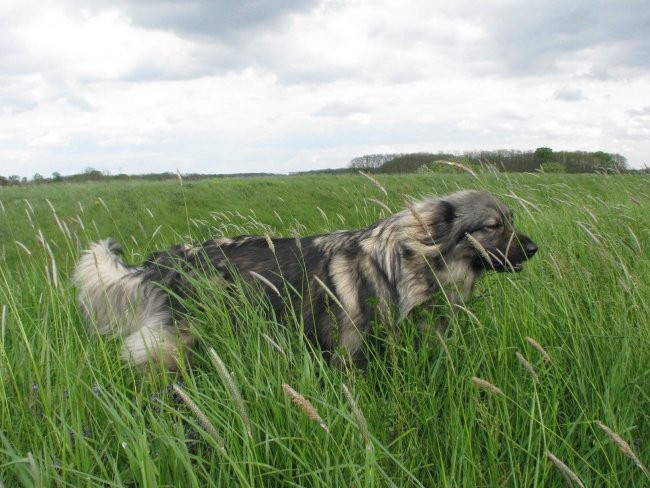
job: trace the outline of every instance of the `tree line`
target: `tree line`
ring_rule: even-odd
[[[352,159],[345,168],[325,169],[299,172],[291,174],[335,174],[355,172],[359,170],[376,173],[448,172],[463,171],[456,166],[440,163],[440,161],[458,163],[476,171],[489,170],[507,172],[586,173],[606,172],[615,173],[650,173],[650,167],[639,170],[628,169],[626,158],[619,154],[600,151],[591,152],[583,151],[555,151],[547,147],[540,147],[533,151],[509,150],[479,151],[470,151],[459,153],[401,153],[364,155]],[[0,186],[47,183],[70,182],[79,183],[83,182],[145,180],[160,181],[180,178],[178,173],[169,172],[138,175],[111,175],[92,168],[88,168],[82,173],[64,176],[57,172],[53,172],[50,178],[37,173],[30,179],[15,175],[6,177],[0,175]],[[182,174],[182,180],[196,180],[208,178],[235,177],[273,176],[273,173],[214,174],[193,174]]]
[[[44,177],[38,172],[30,179],[16,175],[12,175],[7,177],[0,175],[0,186],[9,186],[30,184],[53,183],[60,183],[64,182],[73,183],[98,182],[121,181],[157,181],[174,180],[180,177],[185,181],[193,181],[203,179],[233,177],[271,176],[271,174],[265,173],[241,173],[236,175],[222,174],[204,174],[192,173],[179,175],[178,173],[170,172],[156,173],[133,175],[122,174],[112,175],[92,168],[88,168],[81,173],[70,175],[62,175],[58,172],[53,172],[51,177]]]
[[[405,173],[421,171],[453,171],[453,166],[436,164],[436,161],[445,161],[463,164],[474,170],[488,169],[506,172],[533,172],[537,171],[571,173],[622,172],[628,171],[626,158],[619,154],[598,151],[594,152],[578,151],[555,151],[547,147],[540,147],[533,151],[510,150],[476,151],[457,153],[442,153],[376,154],[366,155],[352,159],[348,165],[349,169],[362,170],[378,173]]]

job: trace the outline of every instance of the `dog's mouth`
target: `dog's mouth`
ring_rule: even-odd
[[[504,262],[506,263],[492,261],[488,266],[495,271],[500,272],[512,272],[517,273],[523,271],[523,263],[518,263]]]

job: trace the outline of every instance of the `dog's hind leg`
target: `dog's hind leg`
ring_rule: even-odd
[[[186,331],[180,330],[171,325],[152,324],[144,327],[125,337],[122,353],[122,359],[130,362],[136,366],[141,366],[148,363],[162,363],[167,370],[177,370],[180,362],[187,352],[194,341],[193,337]]]

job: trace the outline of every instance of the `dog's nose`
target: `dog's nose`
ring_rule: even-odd
[[[524,248],[527,258],[530,258],[534,256],[538,249],[537,245],[532,241],[531,242],[530,240],[525,243]]]

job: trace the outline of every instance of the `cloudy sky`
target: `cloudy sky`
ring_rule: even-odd
[[[556,150],[601,150],[623,154],[634,168],[650,163],[650,5],[647,0],[491,0],[477,1],[391,0],[237,0],[0,0],[0,175],[72,174],[90,167],[115,174],[172,171],[187,173],[285,172],[347,165],[350,159],[367,153],[551,147]]]

